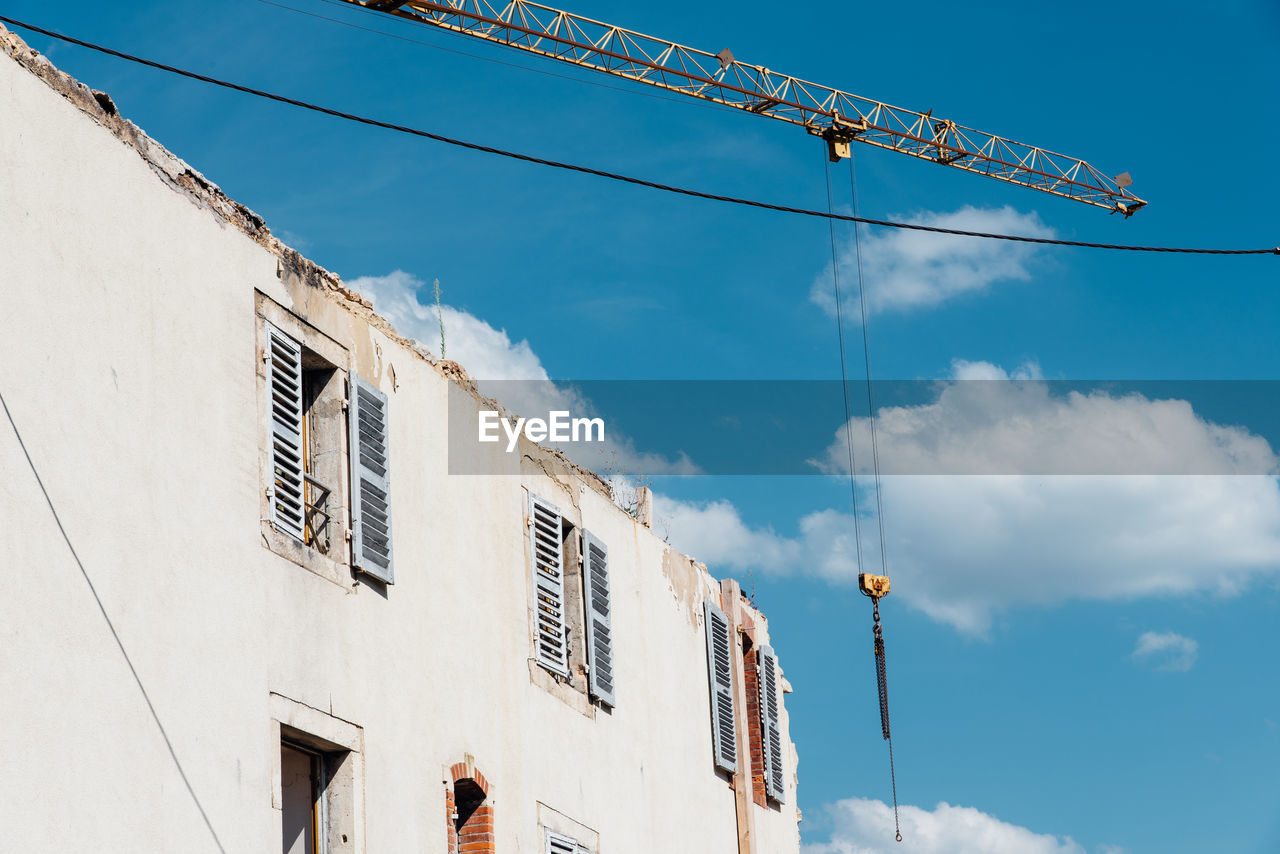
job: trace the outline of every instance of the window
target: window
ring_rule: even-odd
[[[280,812],[281,854],[356,854],[361,848],[362,734],[360,728],[318,710],[273,693],[270,702],[279,755],[272,805]]]
[[[785,780],[781,718],[781,705],[777,659],[770,646],[754,646],[752,630],[741,632],[741,660],[737,658],[739,650],[738,633],[726,614],[709,598],[704,601],[704,610],[714,758],[715,768],[735,776],[739,769],[735,691],[735,670],[741,665],[738,678],[745,697],[747,751],[744,774],[750,778],[748,789],[757,804],[766,808],[770,801],[781,803],[785,795]]]
[[[342,378],[336,367],[269,322],[266,329],[267,345],[265,355],[270,412],[270,472],[269,497],[272,523],[277,530],[326,555],[342,540],[334,510],[339,509],[334,498],[341,476],[341,451],[344,441]]]
[[[267,423],[265,521],[270,530],[267,546],[339,584],[344,583],[345,566],[389,584],[393,581],[392,561],[388,397],[373,385],[342,367],[348,360],[346,349],[260,296],[260,313],[264,315],[262,351]]]
[[[753,798],[761,806],[767,806],[769,800],[781,803],[784,798],[784,774],[776,657],[770,647],[751,648],[749,640],[744,639],[744,674],[747,699]]]
[[[534,599],[535,641],[535,657],[541,667],[568,678],[570,648],[568,618],[566,606],[565,552],[566,534],[573,527],[567,525],[557,507],[542,499],[531,495],[529,505],[530,558]]]
[[[323,754],[283,741],[281,749],[282,854],[324,854],[325,850],[323,829],[327,828],[324,759]]]
[[[387,396],[358,376],[352,375],[348,405],[352,496],[351,506],[352,528],[352,567],[390,584],[394,581],[391,547],[390,478],[388,404]]]
[[[758,699],[765,778],[765,790],[769,798],[781,802],[784,796],[783,751],[780,718],[780,705],[777,678],[777,661],[771,647],[763,646],[757,653]]]
[[[714,760],[716,767],[733,775],[737,770],[737,747],[735,709],[732,675],[732,656],[735,645],[730,636],[728,617],[708,598],[704,603],[704,611],[707,647],[708,672],[711,697],[711,708]]]
[[[599,539],[584,530],[582,540],[583,582],[582,586],[586,619],[585,626],[589,690],[592,697],[611,707],[616,706],[612,621],[612,606],[607,547]]]
[[[554,504],[530,494],[528,515],[530,567],[533,596],[534,659],[543,668],[573,683],[574,672],[587,673],[586,690],[591,698],[611,708],[616,705],[611,586],[607,547],[599,538],[584,530],[581,535]],[[572,640],[580,636],[584,642],[576,645]]]
[[[545,854],[595,854],[590,849],[573,838],[550,830],[545,830]]]
[[[600,837],[597,831],[579,822],[539,801],[537,805],[538,826],[542,831],[543,844],[537,854],[594,854],[600,850]]]
[[[446,788],[447,832],[447,854],[493,854],[496,848],[494,803],[488,796],[489,788],[488,780],[475,766],[475,759],[468,754],[462,762],[454,764],[450,770],[453,781],[452,786]]]

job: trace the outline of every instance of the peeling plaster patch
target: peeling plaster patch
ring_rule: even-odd
[[[703,583],[714,584],[707,570],[692,559],[668,547],[664,550],[662,570],[669,583],[669,588],[676,602],[683,609],[690,624],[696,627],[699,623],[703,599],[707,595]]]

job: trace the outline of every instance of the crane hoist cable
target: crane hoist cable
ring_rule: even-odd
[[[860,592],[872,598],[874,646],[882,736],[888,743],[896,842],[902,841],[899,821],[896,782],[888,703],[885,651],[878,605],[880,597],[888,594],[889,585],[877,445],[875,437],[875,406],[871,368],[867,306],[859,240],[855,223],[855,252],[857,259],[858,284],[866,374],[866,381],[872,442],[873,465],[879,532],[881,568],[885,575],[874,575],[863,572],[864,566],[854,445],[852,436],[853,426],[848,386],[847,358],[844,337],[843,308],[838,247],[834,220],[829,220],[832,258],[832,275],[838,334],[842,388],[845,417],[845,434],[849,471],[859,586]],[[824,166],[829,211],[834,211],[834,204],[829,161]],[[850,156],[850,181],[855,216],[857,189],[853,160]]]
[[[855,538],[856,562],[860,573],[863,567],[863,557],[858,500],[857,473],[852,433],[853,422],[849,390],[843,316],[843,302],[840,281],[840,269],[835,219],[828,219],[832,261],[833,296],[836,313],[841,379],[841,387],[843,398],[845,431]],[[826,179],[828,210],[834,213],[830,165],[824,157],[824,172]]]
[[[877,410],[872,374],[868,308],[863,270],[863,263],[860,238],[860,224],[855,221],[853,225],[859,300],[861,313],[861,332],[863,341],[869,428],[872,452],[874,483],[882,574],[888,575],[887,547],[885,533],[880,466],[878,457]],[[850,151],[849,162],[849,171],[852,212],[856,218],[859,210],[855,158]]]
[[[879,610],[879,600],[890,593],[890,579],[886,576],[878,576],[862,573],[859,577],[859,591],[873,600],[873,646],[876,668],[879,705],[882,735],[888,745],[895,827],[895,840],[900,843],[902,839],[899,820],[892,737],[888,705],[887,674],[884,642]]]

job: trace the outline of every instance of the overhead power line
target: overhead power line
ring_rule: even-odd
[[[471,150],[681,195],[742,206],[825,219],[859,223],[876,226],[960,236],[1038,244],[1121,251],[1208,255],[1280,255],[1280,247],[1235,249],[1114,244],[972,231],[907,222],[884,220],[777,204],[680,187],[576,164],[544,158],[459,139],[436,133],[354,114],[178,68],[73,37],[0,14],[0,21],[65,42],[128,61],[202,82],[357,123],[428,139]]]

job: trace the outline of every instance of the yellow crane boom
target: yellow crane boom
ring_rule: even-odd
[[[344,0],[352,4],[698,98],[799,125],[826,139],[832,161],[849,155],[849,142],[857,141],[1075,200],[1129,216],[1147,203],[1127,191],[1132,182],[1127,173],[1110,178],[1085,161],[976,130],[924,113],[897,107],[737,61],[728,49],[712,54],[524,0],[491,3],[486,0]]]

